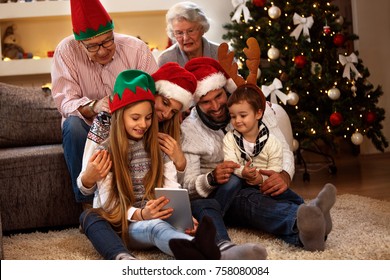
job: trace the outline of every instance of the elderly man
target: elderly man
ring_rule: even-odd
[[[336,190],[333,185],[327,184],[313,202],[309,205],[305,205],[301,197],[288,188],[294,173],[294,158],[279,128],[272,108],[268,104],[264,114],[263,121],[268,127],[270,132],[283,142],[283,170],[279,173],[266,170],[260,170],[261,174],[269,177],[259,186],[244,186],[239,178],[232,174],[235,168],[240,167],[237,163],[224,161],[223,144],[223,138],[226,132],[231,129],[230,118],[227,107],[228,91],[232,92],[235,88],[228,76],[216,60],[204,57],[191,59],[184,67],[197,77],[198,83],[194,98],[196,105],[182,124],[183,139],[182,144],[182,149],[186,156],[187,166],[185,173],[180,179],[184,188],[188,189],[192,200],[193,215],[199,220],[205,215],[212,216],[217,229],[217,237],[229,238],[223,221],[228,225],[255,228],[275,235],[290,244],[301,246],[310,251],[324,250],[326,238],[332,227],[332,223],[329,211],[335,202]],[[213,199],[219,203],[213,205],[209,203],[205,206],[204,198]]]
[[[131,36],[114,33],[114,24],[107,12],[98,0],[85,1],[81,0],[70,0],[71,14],[74,35],[65,38],[60,42],[55,51],[52,70],[52,95],[63,118],[62,128],[64,155],[71,177],[73,189],[77,202],[86,203],[85,206],[92,202],[92,196],[85,196],[81,194],[77,186],[77,178],[81,170],[83,153],[87,135],[94,117],[102,111],[109,112],[108,97],[112,92],[115,80],[119,73],[127,69],[138,69],[151,74],[158,70],[158,66],[149,48],[143,41]]]

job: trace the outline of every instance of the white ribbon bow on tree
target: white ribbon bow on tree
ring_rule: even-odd
[[[269,97],[267,96],[271,94],[270,101],[273,103],[277,103],[277,96],[286,106],[286,103],[288,99],[287,95],[285,94],[281,91],[279,89],[283,88],[282,83],[279,79],[275,78],[272,83],[271,85],[267,86],[262,85],[261,90],[262,90],[265,97]]]
[[[350,79],[350,74],[351,70],[355,73],[354,77],[356,81],[359,77],[360,79],[362,76],[358,71],[354,64],[354,63],[358,63],[358,59],[354,52],[352,53],[347,57],[340,54],[339,55],[339,59],[340,63],[344,66],[345,65],[343,73],[343,77],[345,77],[348,79]]]
[[[314,22],[313,18],[312,16],[305,18],[300,16],[296,13],[294,13],[293,20],[294,25],[298,25],[290,35],[291,37],[295,37],[295,38],[297,41],[303,29],[303,34],[308,37],[307,38],[306,41],[311,42],[309,31],[309,28],[311,28]]]
[[[233,5],[235,10],[236,10],[232,18],[231,19],[233,22],[234,20],[238,23],[240,23],[240,19],[242,12],[244,15],[244,20],[246,24],[250,18],[251,20],[251,17],[250,12],[246,5],[246,2],[250,1],[248,0],[232,0],[232,5]]]

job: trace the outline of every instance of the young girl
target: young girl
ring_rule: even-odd
[[[191,236],[177,230],[164,220],[172,214],[173,209],[162,209],[169,201],[164,197],[154,198],[154,188],[160,186],[179,187],[174,177],[166,185],[164,176],[175,174],[175,172],[166,172],[175,168],[171,160],[160,152],[158,137],[158,122],[154,107],[155,84],[153,80],[147,73],[137,70],[127,70],[119,74],[114,87],[114,92],[110,99],[109,103],[112,114],[111,120],[110,137],[99,146],[99,150],[93,157],[100,155],[106,158],[100,175],[104,178],[96,183],[98,190],[94,199],[94,206],[99,207],[91,209],[84,214],[84,218],[90,215],[98,215],[101,219],[94,219],[93,224],[102,221],[105,226],[107,220],[112,228],[106,230],[95,231],[92,224],[84,225],[85,233],[99,252],[105,257],[109,258],[113,255],[121,259],[114,253],[118,248],[112,248],[110,240],[116,236],[111,234],[113,227],[129,249],[143,249],[156,247],[167,254],[173,256],[169,241],[174,240],[173,247],[183,251],[180,242],[187,241],[191,244],[203,244],[201,252],[193,246],[192,256],[197,253],[205,258],[220,258],[219,250],[215,243],[209,244],[208,231],[213,232],[212,223],[206,220],[206,226],[202,225],[203,230],[196,235],[195,239]],[[94,162],[90,161],[81,180],[85,188],[93,188],[95,183],[93,176],[88,176],[90,168],[94,168]],[[134,258],[131,254],[125,254],[124,258],[129,259]],[[194,233],[196,229],[192,229],[189,233]]]
[[[192,102],[192,96],[196,89],[197,81],[193,74],[181,67],[176,63],[167,63],[151,76],[155,82],[156,92],[154,106],[156,116],[157,115],[159,130],[158,137],[160,146],[163,152],[167,154],[173,162],[178,172],[184,171],[186,165],[186,161],[180,145],[180,125],[181,113],[187,110]],[[85,195],[92,194],[94,190],[85,190],[81,181],[82,176],[89,161],[95,152],[97,146],[109,137],[111,116],[108,112],[101,112],[94,120],[87,137],[83,157],[82,170],[77,180],[78,186],[81,192]],[[104,154],[95,158],[95,164],[99,165],[100,161],[105,159]],[[99,169],[94,171],[98,173]],[[99,179],[98,175],[95,179]]]
[[[224,145],[224,161],[233,161],[240,164],[240,168],[235,169],[234,174],[243,179],[250,185],[261,185],[266,178],[260,174],[259,169],[271,170],[278,172],[282,172],[283,150],[281,142],[272,134],[270,134],[268,129],[261,120],[265,109],[265,98],[262,92],[256,85],[250,84],[245,84],[238,87],[229,98],[227,104],[234,129],[228,132],[223,139]]]

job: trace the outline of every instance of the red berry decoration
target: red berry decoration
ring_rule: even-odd
[[[252,2],[254,6],[259,7],[264,7],[265,3],[266,5],[267,0],[253,0]]]
[[[343,117],[342,117],[341,113],[337,112],[333,112],[335,113],[332,113],[329,119],[329,120],[331,124],[331,125],[335,126],[339,126],[343,121]]]
[[[333,39],[333,43],[338,47],[342,47],[344,45],[345,41],[345,36],[343,34],[339,33],[335,35]]]
[[[371,124],[375,122],[376,118],[376,114],[377,113],[373,112],[370,111],[366,113],[365,116],[365,120],[367,124]]]
[[[301,69],[306,65],[307,61],[306,62],[306,57],[303,55],[299,55],[294,58],[295,67]]]

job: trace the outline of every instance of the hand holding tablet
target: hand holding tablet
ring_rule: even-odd
[[[164,196],[169,199],[169,203],[163,208],[173,208],[174,210],[171,216],[165,220],[179,230],[185,231],[187,229],[192,229],[194,225],[193,225],[191,208],[190,203],[188,192],[186,189],[172,188],[155,188],[156,199],[157,198]]]

